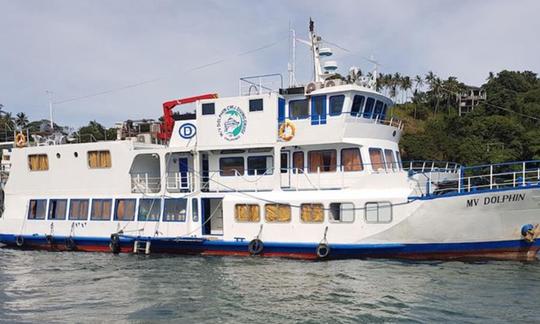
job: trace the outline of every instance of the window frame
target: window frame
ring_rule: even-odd
[[[202,103],[201,106],[201,114],[206,116],[207,115],[215,115],[215,102],[209,102],[205,103]],[[205,112],[205,107],[209,108],[207,107],[211,106],[212,107],[211,112]]]
[[[238,175],[241,176],[245,175],[246,171],[246,160],[244,156],[230,156],[226,157],[220,157],[218,161],[219,165],[219,172],[220,176],[225,177],[233,177]],[[239,172],[239,170],[235,170],[237,171],[232,173],[234,174],[225,174],[222,167],[222,160],[224,160],[225,159],[242,159],[242,172]],[[234,170],[236,169],[231,169]]]
[[[67,220],[69,202],[67,198],[58,198],[60,199],[52,198],[54,199],[49,199],[47,206],[47,220],[53,220],[51,221],[62,220]],[[51,209],[52,203],[53,201],[57,202],[59,201],[63,201],[65,204],[65,208],[63,218],[51,218]]]
[[[135,221],[137,214],[138,211],[137,200],[136,198],[116,198],[114,202],[113,217],[113,221]],[[133,215],[131,219],[119,219],[118,216],[118,206],[120,201],[134,201],[135,204],[134,207]]]
[[[90,199],[86,198],[76,198],[74,199],[70,199],[69,201],[68,216],[68,220],[77,221],[87,221],[89,217],[90,207]],[[72,206],[73,202],[79,202],[79,204],[84,201],[88,202],[87,203],[86,214],[86,218],[73,218],[72,213]]]
[[[368,96],[365,102],[363,112],[362,110],[362,115],[364,118],[371,119],[373,118],[375,110],[376,99],[373,97]],[[367,112],[366,111],[368,107],[368,102],[370,102],[370,99],[372,104],[371,105],[369,108],[370,108],[369,116],[366,115]]]
[[[181,197],[177,198],[164,198],[162,203],[163,205],[161,212],[161,221],[164,222],[182,223],[186,223],[188,218],[188,207],[189,209],[188,202],[189,202],[188,198],[184,198]],[[166,219],[166,202],[169,201],[175,201],[177,200],[184,200],[185,202],[185,215],[183,219],[176,220],[172,219],[173,220]],[[198,198],[194,198],[192,199],[196,199]]]
[[[265,223],[276,224],[287,224],[292,222],[292,208],[290,204],[282,203],[269,203],[264,205],[264,219]],[[267,207],[272,205],[276,205],[278,212],[280,207],[281,206],[285,206],[288,208],[289,212],[289,216],[288,220],[284,221],[268,221],[267,214],[268,214]]]
[[[27,220],[45,220],[47,219],[48,209],[48,200],[46,199],[30,199],[28,202]],[[30,218],[31,207],[30,207],[32,202],[36,202],[36,204],[40,202],[44,202],[45,205],[43,209],[43,217],[38,218],[37,216],[33,218]],[[37,208],[36,206],[36,216],[37,214],[38,206]]]
[[[389,224],[393,222],[393,204],[389,201],[380,201],[376,202],[370,201],[372,202],[366,202],[364,206],[364,211],[365,209],[364,215],[364,219],[367,225],[368,224]],[[380,204],[388,204],[390,209],[390,219],[389,221],[381,222],[380,219]],[[370,221],[368,219],[368,205],[370,204],[375,204],[377,207],[377,220],[376,222]]]
[[[325,209],[324,204],[320,202],[315,202],[317,203],[302,203],[300,206],[300,213],[299,217],[300,223],[305,224],[323,224],[325,221]],[[310,207],[311,205],[311,213],[310,217],[313,218],[313,210],[315,209],[312,207],[316,205],[322,207],[322,214],[323,216],[321,221],[306,221],[302,219],[302,215],[304,211],[304,207],[309,205]]]
[[[162,209],[162,205],[163,203],[161,198],[140,198],[139,200],[138,198],[137,211],[137,221],[142,222],[159,222],[161,219],[162,214],[163,210]],[[141,219],[141,203],[148,201],[154,201],[154,204],[152,205],[151,206],[148,214],[150,214],[155,205],[155,201],[158,201],[158,209],[159,207],[158,214],[158,218],[156,219]],[[187,202],[186,204],[186,210],[187,208]]]
[[[192,198],[191,201],[191,211],[192,221],[194,222],[198,222],[199,220],[199,207],[198,198]]]
[[[48,155],[47,153],[38,153],[34,154],[28,154],[27,157],[27,166],[29,171],[34,172],[46,171],[50,170],[50,166],[49,162]],[[45,158],[47,162],[47,168],[45,169],[32,169],[30,161],[31,156],[32,157],[45,157]]]
[[[114,203],[112,198],[96,198],[92,200],[90,204],[90,220],[93,221],[111,221],[111,218],[113,213]],[[93,214],[94,210],[94,202],[97,202],[101,203],[101,210],[103,213],[103,204],[106,200],[110,202],[109,215],[107,219],[104,219],[94,218]]]
[[[382,148],[374,147],[369,147],[368,150],[370,160],[370,164],[372,171],[376,172],[380,172],[381,169],[384,171],[387,171],[385,158],[384,154],[384,150]],[[378,150],[380,153],[382,162],[381,160],[381,162],[382,168],[374,169],[374,164],[372,160],[371,154],[371,150]]]
[[[328,96],[328,112],[329,116],[340,116],[343,112],[344,105],[345,101],[345,95],[343,94],[339,95],[334,95]],[[339,113],[334,113],[332,108],[335,107],[332,105],[334,97],[335,98],[342,98],[341,107]]]
[[[307,169],[308,173],[318,173],[317,170],[313,171],[310,170],[312,170],[311,163],[311,154],[313,153],[326,152],[334,152],[335,156],[335,160],[336,162],[332,169],[332,165],[330,165],[330,170],[326,171],[321,171],[319,170],[320,173],[328,173],[337,172],[338,168],[337,157],[338,157],[337,153],[337,149],[319,149],[321,150],[317,150],[307,151],[307,157],[308,155],[307,162]]]
[[[254,99],[250,99],[249,102],[249,112],[257,112],[264,111],[264,102],[263,98],[258,98]],[[260,101],[260,110],[259,107],[252,107],[252,103],[257,103],[255,102],[259,103]]]
[[[328,214],[328,218],[329,222],[339,224],[339,223],[346,224],[350,224],[355,222],[356,218],[356,213],[355,206],[353,202],[345,201],[343,202],[331,202],[329,205]],[[352,206],[352,220],[350,221],[336,220],[331,216],[332,210],[332,205],[336,205],[334,204],[339,204],[340,206],[340,219],[342,218],[343,212],[343,204],[347,204]]]
[[[88,150],[87,153],[87,167],[92,170],[101,169],[111,169],[112,167],[112,155],[109,149],[106,150]],[[101,166],[101,164],[101,162],[98,163],[100,166],[96,167],[92,167],[90,163],[90,154],[96,152],[98,155],[98,161],[102,161],[101,160],[100,155],[104,152],[108,152],[109,156],[109,163],[110,165],[106,167]]]
[[[260,223],[262,219],[261,214],[261,207],[259,204],[253,203],[236,203],[234,207],[234,221],[238,223]],[[249,206],[251,207],[256,206],[258,211],[257,216],[258,219],[255,221],[245,220],[247,221],[239,220],[237,216],[238,214],[237,206]]]
[[[292,169],[293,173],[305,173],[306,169],[306,163],[305,152],[303,151],[294,151],[292,157]],[[297,154],[302,156],[302,167],[300,168],[296,168],[295,161],[295,157]]]
[[[364,108],[366,104],[366,97],[365,95],[355,94],[353,97],[352,104],[351,102],[350,114],[351,116],[356,117],[363,116],[364,112]],[[359,110],[357,111],[353,111],[354,105],[357,97],[361,99],[359,99],[360,101]]]
[[[348,148],[342,148],[340,151],[340,168],[342,172],[361,172],[365,170],[365,169],[362,156],[361,151],[359,147],[350,147]],[[356,150],[358,153],[359,158],[360,156],[360,170],[345,170],[345,166],[343,163],[343,153],[347,151],[351,151],[352,150]]]
[[[247,176],[256,176],[269,175],[273,175],[273,156],[271,155],[255,155],[253,156],[247,156],[246,163],[245,171],[244,171]],[[254,171],[257,169],[251,169],[249,168],[249,164],[251,159],[256,159],[259,158],[265,158],[266,166],[264,174],[263,172],[262,174],[250,173],[250,171]],[[268,158],[272,159],[271,160],[271,167],[268,166]],[[265,173],[268,171],[270,171],[270,173]]]
[[[308,98],[303,98],[305,99],[300,99],[290,100],[288,103],[288,116],[290,120],[297,120],[308,119],[311,117],[310,112],[311,107],[310,104],[311,99],[310,101]],[[297,117],[293,117],[291,111],[292,111],[291,104],[292,103],[300,102],[301,101],[305,101],[307,104],[307,115],[302,115]]]

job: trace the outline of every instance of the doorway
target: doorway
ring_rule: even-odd
[[[203,235],[223,235],[223,210],[222,206],[223,198],[202,198],[201,201],[202,213],[201,211],[202,217],[201,221],[203,225],[202,232]]]

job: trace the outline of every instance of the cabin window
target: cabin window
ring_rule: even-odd
[[[363,164],[359,148],[348,148],[341,150],[341,162],[342,170],[346,172],[357,171],[363,171]]]
[[[311,223],[320,223],[324,221],[324,208],[323,204],[313,204],[309,203],[311,204],[302,204],[301,207],[301,213],[300,217],[302,222]]]
[[[375,99],[370,97],[369,97],[366,102],[366,104],[363,115],[364,118],[372,118],[373,116],[373,112],[375,101]]]
[[[263,99],[251,99],[253,100],[249,100],[249,110],[250,112],[259,111],[263,111]]]
[[[50,201],[49,199],[48,219],[51,220],[65,220],[66,218],[67,206],[67,199],[51,199]]]
[[[228,176],[243,175],[244,173],[244,158],[242,157],[227,157],[225,158],[220,158],[220,175],[223,176]]]
[[[381,119],[384,120],[386,119],[387,110],[388,106],[387,104],[384,104],[383,110],[381,115]]]
[[[88,151],[88,164],[90,168],[111,168],[112,163],[111,162],[111,156],[110,151],[106,150],[102,150],[104,151]]]
[[[401,157],[399,151],[395,151],[396,159],[397,157],[397,162],[399,169],[403,169],[403,167]]]
[[[369,202],[365,204],[365,217],[366,223],[388,223],[392,222],[392,204],[389,202]]]
[[[273,160],[272,156],[251,156],[247,158],[247,169],[248,175],[269,175],[273,174],[272,165]]]
[[[38,199],[40,200],[30,200],[29,204],[28,215],[28,219],[33,219],[40,220],[45,219],[46,213],[47,200],[43,199]]]
[[[215,103],[203,103],[202,106],[202,115],[214,115],[215,113]]]
[[[198,222],[199,217],[198,200],[197,198],[192,198],[192,206],[191,204],[192,210],[192,221],[194,222]]]
[[[259,222],[260,220],[260,206],[256,204],[236,204],[235,207],[235,220],[238,222]]]
[[[176,222],[186,222],[187,204],[187,199],[183,198],[171,198],[169,199],[164,199],[164,204],[163,221]],[[198,219],[198,210],[196,216]]]
[[[45,154],[31,154],[33,155],[28,155],[28,164],[30,171],[45,171],[49,169],[48,158],[49,157]]]
[[[294,100],[289,102],[289,118],[292,119],[301,119],[308,118],[309,116],[309,103],[308,99],[304,99],[300,100]]]
[[[72,220],[88,220],[89,200],[87,199],[71,199],[70,202],[69,215],[69,219]]]
[[[312,119],[314,118],[318,120],[321,119],[325,119],[326,115],[326,96],[322,95],[324,96],[316,96],[312,97]]]
[[[370,148],[369,151],[372,168],[375,172],[381,169],[384,170],[385,168],[383,154],[382,149],[374,148]]]
[[[345,96],[343,95],[338,95],[334,96],[330,96],[329,99],[329,113],[330,115],[335,116],[339,115],[342,113]]]
[[[386,163],[386,168],[389,170],[397,170],[397,166],[394,155],[393,151],[389,149],[385,149],[384,151]]]
[[[281,164],[280,162],[281,173],[287,173],[288,171],[289,165],[289,153],[287,152],[282,152],[280,156],[280,158]]]
[[[111,219],[112,205],[112,199],[93,199],[92,202],[90,217],[91,220],[95,220],[108,221]]]
[[[351,109],[351,115],[354,116],[358,116],[362,113],[362,109],[365,101],[365,97],[361,95],[355,95],[353,101],[353,103]]]
[[[265,221],[270,222],[289,222],[291,219],[291,206],[286,204],[265,204]]]
[[[329,211],[329,219],[334,222],[354,222],[355,212],[353,203],[331,203]]]
[[[138,217],[138,221],[159,221],[161,212],[161,199],[146,198],[148,199],[139,199]]]
[[[293,165],[294,173],[298,173],[296,172],[303,173],[304,171],[305,166],[304,157],[304,152],[299,151],[293,153]]]
[[[136,203],[136,199],[117,199],[115,205],[115,214],[114,219],[120,221],[132,221],[135,219]]]
[[[321,150],[317,151],[308,151],[309,167],[309,172],[313,173],[320,172],[336,172],[336,159],[337,155],[336,150]]]
[[[382,102],[378,100],[376,102],[374,114],[374,118],[378,119],[382,119],[383,109],[383,102]]]

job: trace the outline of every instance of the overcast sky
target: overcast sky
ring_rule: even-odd
[[[94,0],[90,1],[0,0],[0,101],[10,113],[25,112],[33,119],[48,118],[48,101],[46,90],[53,91],[53,100],[58,102],[102,92],[107,93],[55,105],[55,121],[63,125],[80,126],[93,119],[111,127],[115,122],[130,119],[160,117],[162,101],[216,91],[222,96],[235,96],[238,92],[238,77],[269,73],[282,73],[286,79],[288,52],[287,36],[289,23],[296,29],[298,36],[306,38],[308,18],[313,16],[318,34],[349,51],[334,48],[335,57],[344,75],[352,64],[368,71],[372,66],[362,58],[373,56],[382,64],[381,73],[398,72],[414,76],[431,70],[442,77],[454,75],[467,84],[482,85],[489,71],[497,72],[504,69],[540,71],[540,1],[402,1],[230,1]],[[311,74],[307,49],[298,44],[298,81],[309,81]],[[197,69],[193,69],[210,63],[217,63]]]

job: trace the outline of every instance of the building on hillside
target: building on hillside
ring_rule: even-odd
[[[472,86],[466,86],[466,90],[458,96],[458,107],[460,116],[464,114],[468,113],[474,110],[474,109],[479,103],[484,102],[487,98],[486,91],[480,87]]]

